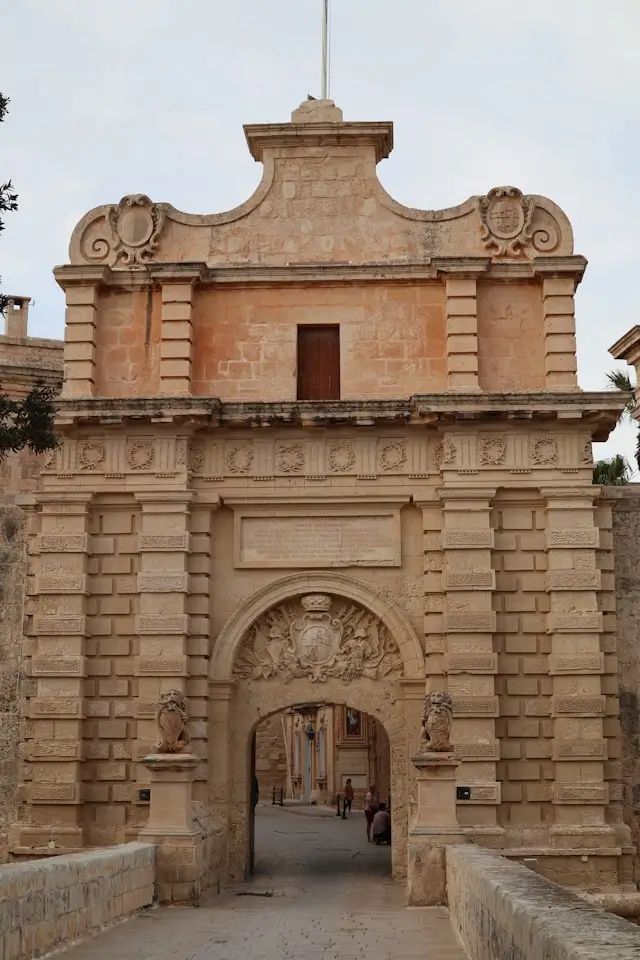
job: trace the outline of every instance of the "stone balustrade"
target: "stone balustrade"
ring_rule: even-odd
[[[141,908],[151,904],[154,897],[155,849],[152,844],[131,843],[121,846],[0,867],[0,956],[5,960],[29,960],[81,938],[96,934],[103,928],[131,915]]]
[[[529,960],[584,960],[588,957],[597,957],[601,960],[636,960],[640,955],[640,928],[619,917],[594,908],[574,894],[521,865],[482,848],[466,845],[447,847],[447,893],[451,919],[466,948],[470,960],[494,960],[498,958],[521,958]]]

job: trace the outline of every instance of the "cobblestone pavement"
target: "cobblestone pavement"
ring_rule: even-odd
[[[467,960],[459,946],[444,908],[412,909],[404,908],[404,885],[391,882],[389,848],[366,843],[363,812],[355,812],[348,821],[274,807],[259,807],[256,828],[256,872],[250,883],[234,885],[197,908],[162,908],[149,911],[63,953],[64,960],[205,960],[427,960]]]

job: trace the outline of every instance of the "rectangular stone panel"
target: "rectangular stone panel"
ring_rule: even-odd
[[[607,742],[603,739],[570,739],[566,740],[555,740],[553,744],[553,754],[552,759],[559,761],[605,761],[607,758]]]
[[[556,696],[551,699],[551,716],[558,716],[597,717],[604,716],[605,712],[606,698],[603,696],[588,696]]]
[[[188,628],[188,615],[184,614],[170,615],[158,614],[160,615],[140,615],[137,619],[137,632],[142,635],[164,635],[183,634],[187,632]]]
[[[59,784],[33,784],[31,788],[31,799],[32,803],[54,804],[63,803],[71,803],[75,804],[80,802],[80,785],[76,783],[70,784],[57,783]]]
[[[82,702],[79,698],[59,697],[51,698],[37,698],[30,701],[29,707],[31,717],[39,719],[46,718],[65,718],[80,719],[82,716]]]
[[[447,632],[452,633],[478,632],[487,633],[491,633],[495,632],[496,626],[496,615],[492,612],[457,612],[445,614],[445,628]]]
[[[88,534],[41,534],[39,538],[39,548],[41,553],[68,553],[73,552],[77,553],[88,552]]]
[[[453,713],[455,717],[495,717],[499,716],[499,704],[497,696],[473,696],[465,697],[453,696]]]
[[[547,548],[552,549],[564,548],[569,549],[595,549],[599,548],[599,532],[598,528],[590,527],[585,528],[565,529],[556,529],[552,528],[547,530],[546,538]]]
[[[490,653],[484,654],[450,654],[445,655],[445,673],[493,674],[497,672],[497,654]]]
[[[457,804],[462,806],[467,805],[479,804],[488,805],[499,805],[501,802],[501,786],[500,782],[473,783],[466,783],[463,781],[457,781],[456,787],[465,787],[469,789],[471,794],[469,800],[457,800]]]
[[[254,515],[238,512],[235,518],[235,561],[238,568],[281,568],[302,567],[325,568],[360,566],[401,566],[400,520],[399,510],[372,514],[308,515],[284,515],[278,516]]]
[[[86,628],[86,620],[85,616],[69,617],[43,616],[36,616],[34,619],[34,629],[36,635],[84,635]]]
[[[175,573],[142,573],[138,574],[138,590],[142,593],[159,593],[186,592],[188,585],[188,574],[177,572]]]
[[[449,591],[462,590],[460,591],[475,590],[493,590],[495,587],[495,573],[491,570],[469,571],[464,571],[460,572],[447,570],[445,574],[445,589]]]
[[[599,782],[577,784],[557,782],[552,785],[552,802],[556,804],[589,804],[606,805],[609,799],[608,794],[608,784]]]
[[[138,536],[139,549],[143,552],[183,552],[189,550],[189,533],[183,534],[173,534],[169,535],[155,534],[142,534]]]
[[[547,578],[547,591],[553,591],[600,590],[601,586],[601,579],[600,570],[557,570],[549,571]]]
[[[600,674],[604,672],[604,654],[595,654],[591,655],[549,655],[549,673],[552,675],[569,675]]]
[[[442,536],[442,547],[447,550],[458,549],[492,549],[494,545],[494,535],[492,529],[484,529],[482,530],[449,530],[444,532]]]
[[[37,583],[37,593],[43,594],[87,593],[87,577],[82,575],[47,574],[39,577]]]
[[[74,760],[78,761],[82,760],[82,741],[49,740],[34,740],[28,742],[27,748],[29,760],[41,762],[49,760],[54,761]]]
[[[602,613],[590,612],[559,612],[548,614],[548,620],[547,633],[561,632],[564,633],[598,633],[602,631],[603,621],[603,617]]]
[[[83,677],[85,674],[85,658],[81,656],[55,657],[36,657],[32,658],[31,664],[32,670],[32,675],[36,677]]]
[[[498,761],[500,758],[499,741],[494,740],[487,742],[458,742],[454,745],[455,755],[457,758],[466,762],[480,761]]]
[[[136,671],[138,676],[186,676],[188,672],[187,669],[187,656],[182,657],[170,658],[139,658]]]

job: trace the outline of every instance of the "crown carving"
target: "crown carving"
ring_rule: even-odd
[[[307,612],[327,612],[330,610],[332,602],[330,596],[319,594],[313,594],[302,597],[301,602],[303,609]]]

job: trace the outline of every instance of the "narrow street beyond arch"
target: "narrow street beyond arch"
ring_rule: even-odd
[[[227,888],[220,896],[208,896],[199,909],[161,908],[149,911],[61,954],[69,960],[121,960],[134,955],[138,960],[167,960],[173,958],[232,960],[390,960],[467,960],[453,932],[446,908],[406,909],[404,884],[391,882],[388,848],[367,844],[361,810],[345,821],[319,808],[276,808],[260,804],[256,818],[256,872],[250,881]]]

